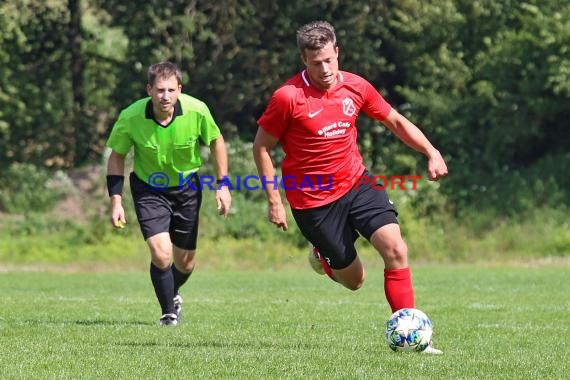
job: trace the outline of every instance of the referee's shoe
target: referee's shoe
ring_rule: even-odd
[[[169,313],[162,315],[158,323],[162,326],[176,326],[178,323],[178,318],[177,314],[172,313]]]
[[[176,316],[177,314],[177,319],[180,320],[181,318],[182,311],[182,307],[183,299],[180,294],[176,294],[176,295],[173,300],[174,301],[174,305]]]

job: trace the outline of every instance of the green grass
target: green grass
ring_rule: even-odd
[[[435,325],[435,342],[446,354],[439,356],[391,352],[383,341],[383,324],[390,313],[383,294],[381,269],[371,268],[363,289],[352,293],[307,269],[270,271],[222,271],[198,270],[183,290],[185,299],[183,324],[174,328],[161,328],[155,324],[160,313],[146,272],[113,273],[9,272],[0,274],[0,374],[3,379],[23,378],[140,379],[215,378],[376,379],[380,378],[479,379],[525,379],[538,378],[561,379],[568,375],[570,290],[567,265],[534,267],[425,266],[414,268],[417,307],[428,313]]]

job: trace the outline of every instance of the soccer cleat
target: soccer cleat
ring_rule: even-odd
[[[332,270],[328,264],[327,260],[322,257],[317,247],[311,246],[311,249],[309,253],[309,262],[312,268],[319,274],[327,274],[329,278],[330,278],[334,281],[336,281],[333,276]],[[318,260],[318,265],[317,263]]]
[[[313,246],[311,246],[308,257],[308,260],[311,267],[314,271],[320,275],[324,275],[325,273],[324,269],[321,263],[320,256],[320,255],[317,248]]]
[[[174,297],[173,301],[174,301],[175,312],[177,316],[178,320],[179,319],[181,318],[182,308],[183,299],[180,294],[178,294]]]
[[[172,313],[168,313],[161,316],[159,323],[162,326],[176,326],[178,323],[178,317],[176,314]]]
[[[432,342],[430,342],[430,343],[422,352],[422,353],[434,355],[439,355],[443,354],[443,351],[438,349],[434,347]]]

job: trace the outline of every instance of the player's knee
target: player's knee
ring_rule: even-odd
[[[352,282],[344,285],[346,286],[345,287],[349,289],[349,290],[356,291],[362,287],[364,281],[363,280],[361,281]]]
[[[172,255],[173,254],[169,251],[155,248],[153,250],[151,247],[151,260],[154,265],[159,268],[163,270],[167,268],[171,265]]]
[[[189,273],[193,271],[195,266],[195,250],[183,250],[179,248],[174,248],[174,260],[175,264],[179,270],[185,273]]]
[[[154,256],[151,260],[154,265],[155,266],[160,269],[162,270],[166,270],[171,264],[169,259],[166,259],[162,257],[158,257]]]
[[[195,261],[192,259],[193,260],[184,261],[176,266],[183,272],[186,273],[191,273],[194,269],[195,265]]]
[[[392,261],[399,261],[406,260],[407,258],[408,249],[406,243],[402,239],[398,239],[391,244],[386,247],[385,254],[386,258]]]
[[[361,288],[365,280],[365,275],[364,270],[360,275],[352,277],[344,281],[343,280],[343,285],[348,289],[354,291],[355,291]]]

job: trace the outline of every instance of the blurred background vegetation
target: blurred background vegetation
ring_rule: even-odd
[[[140,265],[146,267],[147,251],[140,237],[128,193],[129,229],[118,232],[110,228],[104,180],[105,142],[118,112],[145,94],[147,65],[168,59],[179,64],[184,74],[184,91],[206,101],[229,143],[231,176],[256,173],[250,151],[257,120],[275,88],[302,68],[294,38],[297,27],[316,19],[329,20],[336,28],[341,54],[341,68],[364,76],[401,112],[418,125],[446,157],[451,175],[436,185],[422,180],[417,191],[393,191],[410,251],[415,261],[484,261],[521,260],[570,256],[570,230],[566,213],[570,198],[570,2],[566,0],[424,0],[384,1],[296,0],[270,2],[255,0],[201,1],[163,0],[133,1],[103,0],[5,0],[0,3],[0,263],[7,265]],[[291,220],[291,231],[279,233],[267,221],[262,191],[234,191],[234,212],[227,221],[216,217],[212,193],[205,195],[199,245],[208,266],[298,265],[306,244]],[[387,175],[425,174],[425,159],[393,137],[382,125],[363,116],[359,120],[359,140],[366,164],[372,172]],[[361,243],[364,256],[370,254],[367,245]],[[279,166],[282,155],[277,153],[274,159]],[[212,172],[208,163],[203,172]]]

